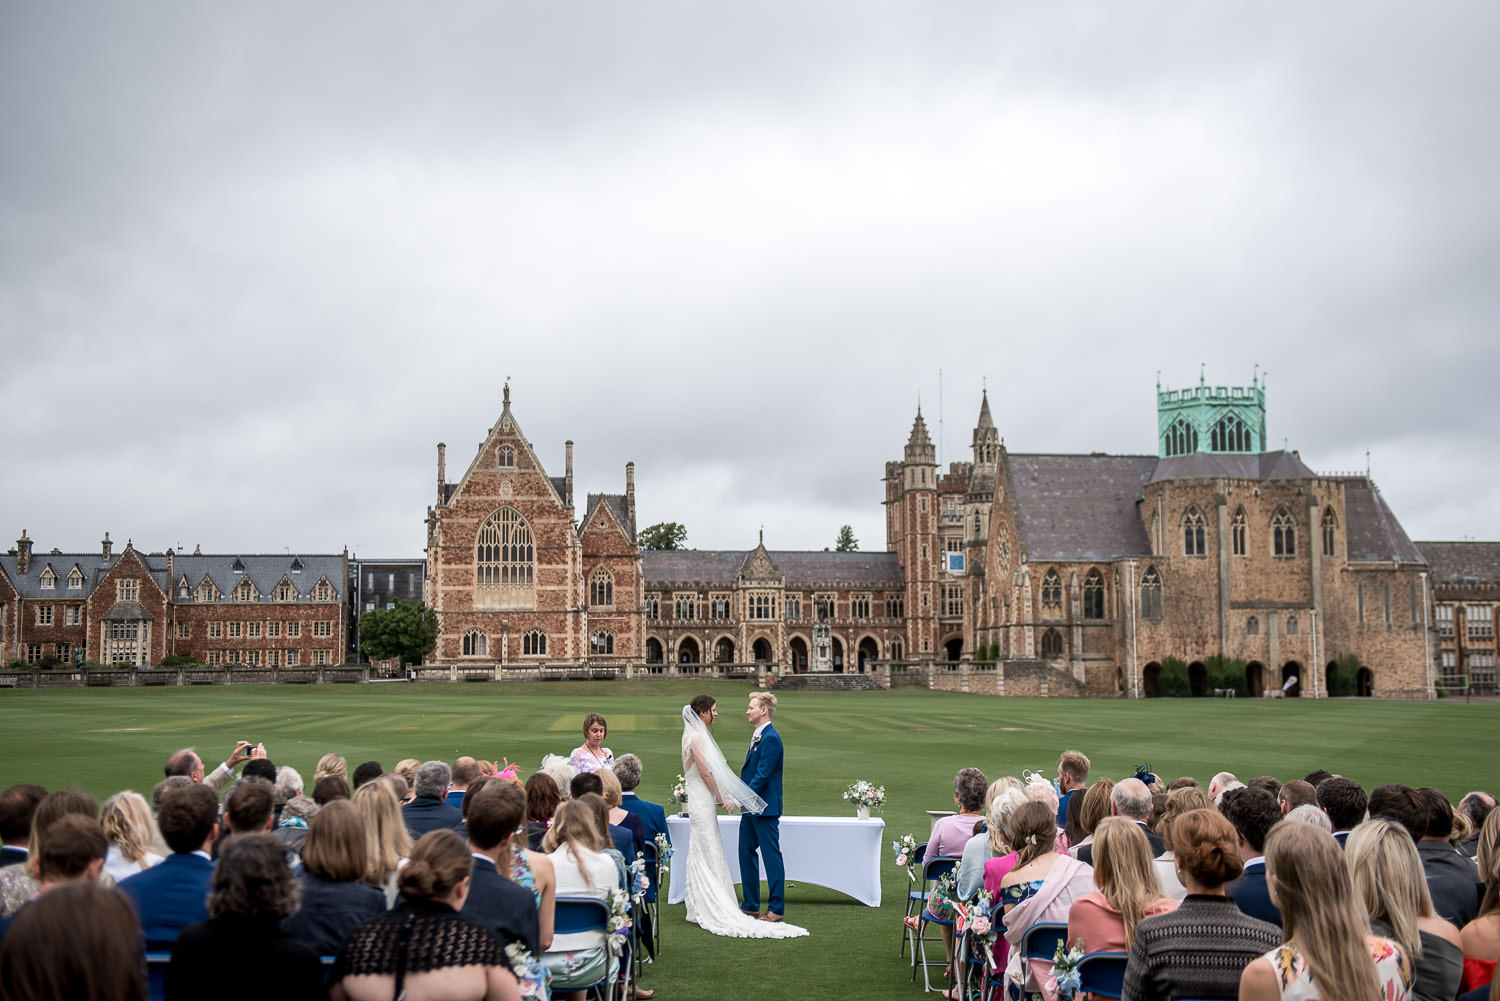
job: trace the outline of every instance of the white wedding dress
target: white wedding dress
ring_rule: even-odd
[[[713,934],[730,937],[782,939],[809,935],[808,929],[782,922],[769,922],[761,920],[740,909],[723,851],[715,801],[696,766],[685,759],[684,768],[691,839],[685,868],[686,878],[685,891],[686,919]]]

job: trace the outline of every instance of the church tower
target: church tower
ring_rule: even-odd
[[[935,648],[938,601],[938,565],[942,557],[938,532],[938,493],[936,451],[919,408],[901,461],[886,463],[886,497],[888,550],[898,554],[906,586],[904,603],[908,629],[905,656],[911,658],[931,657]]]
[[[1159,457],[1165,458],[1202,452],[1217,454],[1254,454],[1266,451],[1266,425],[1265,382],[1255,374],[1250,387],[1209,387],[1201,374],[1199,387],[1180,390],[1162,390],[1158,380]]]

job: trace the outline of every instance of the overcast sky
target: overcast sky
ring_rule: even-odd
[[[882,463],[900,457],[919,399],[946,461],[966,458],[984,384],[1005,444],[1015,452],[1155,452],[1155,385],[1240,384],[1268,372],[1269,434],[1321,472],[1366,468],[1414,539],[1499,538],[1500,202],[1500,4],[1255,4],[766,3],[76,3],[18,0],[0,7],[0,390],[8,416],[0,486],[0,539],[28,531],[39,549],[93,550],[105,530],[142,548],[421,556],[440,440],[456,481],[496,416],[509,377],[515,416],[551,475],[563,474],[563,441],[574,440],[577,493],[624,490],[624,463],[636,462],[639,524],[680,520],[696,548],[748,548],[824,548],[848,522],[865,549],[883,549]]]

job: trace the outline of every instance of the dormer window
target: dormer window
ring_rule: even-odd
[[[50,565],[44,568],[40,576],[39,585],[41,589],[50,590],[55,589],[56,576]]]
[[[301,573],[303,569],[303,564],[299,557],[294,557],[294,558],[290,566],[291,573]]]
[[[231,568],[234,573],[245,573],[245,566],[240,558],[237,557]]]
[[[255,590],[251,580],[245,579],[236,587],[233,593],[235,602],[250,602],[255,600]]]
[[[326,581],[320,581],[314,589],[313,596],[313,600],[318,601],[328,601],[332,599],[333,590],[330,584]]]
[[[83,586],[83,575],[79,568],[75,565],[70,572],[67,579],[67,585],[69,590],[81,590]]]

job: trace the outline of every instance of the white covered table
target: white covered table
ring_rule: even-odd
[[[788,882],[804,882],[837,890],[875,908],[881,904],[880,864],[884,843],[884,820],[874,818],[782,816],[779,823],[780,844]],[[687,856],[692,849],[689,819],[685,816],[670,815],[667,822],[674,853],[670,861],[669,905],[683,902],[685,892]],[[738,854],[740,815],[722,815],[718,817],[722,846],[732,882],[741,882]]]

